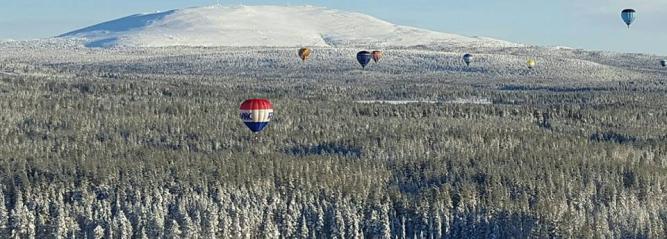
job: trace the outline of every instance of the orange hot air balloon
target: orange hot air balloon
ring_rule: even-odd
[[[383,56],[383,52],[381,51],[374,51],[370,54],[372,55],[372,59],[377,63]]]
[[[305,62],[308,58],[309,59],[312,53],[312,49],[308,48],[301,48],[298,52],[299,57]]]

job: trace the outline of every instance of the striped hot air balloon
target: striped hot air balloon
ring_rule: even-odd
[[[636,11],[633,9],[623,9],[621,13],[621,17],[628,27],[629,29],[630,27],[630,26],[636,19]]]
[[[299,57],[305,62],[305,61],[309,59],[312,53],[312,49],[308,48],[301,48],[298,52]]]
[[[380,60],[383,56],[383,52],[381,51],[374,51],[370,54],[372,55],[372,59],[373,59],[375,63],[379,62]]]
[[[240,107],[240,116],[243,121],[246,125],[252,132],[257,133],[263,130],[269,123],[273,117],[273,111],[272,104],[269,100],[265,99],[249,99],[242,103]]]

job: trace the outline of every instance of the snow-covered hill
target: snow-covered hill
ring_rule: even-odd
[[[422,45],[446,45],[450,47],[489,47],[516,46],[512,43],[488,38],[463,36],[395,25],[364,14],[327,9],[322,7],[304,6],[212,6],[177,10],[148,14],[140,14],[114,20],[63,34],[60,38],[82,38],[89,47],[127,46],[136,47],[193,46],[231,46],[240,47],[251,46],[284,47],[310,46],[314,47],[367,46],[387,47],[394,46],[402,47]]]

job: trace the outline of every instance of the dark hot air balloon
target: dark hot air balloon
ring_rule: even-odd
[[[356,56],[358,61],[364,69],[368,64],[369,64],[372,58],[372,53],[367,51],[362,51],[356,54],[358,55]]]
[[[630,27],[630,26],[636,19],[636,11],[633,9],[623,9],[621,13],[621,17],[628,27],[629,29]]]
[[[469,66],[473,59],[474,58],[472,54],[466,53],[465,55],[464,53],[463,60],[466,64],[467,65]]]

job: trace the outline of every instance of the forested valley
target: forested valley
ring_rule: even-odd
[[[354,49],[315,49],[313,60],[302,63],[292,49],[212,48],[87,49],[3,44],[0,66],[0,238],[667,238],[667,69],[643,66],[650,56],[597,53],[574,50],[525,49],[497,49],[479,53],[478,62],[467,67],[459,61],[460,52],[452,49],[387,49],[383,60],[363,70],[354,62]],[[256,141],[237,115],[240,102],[253,96],[272,99],[276,116]],[[528,56],[538,59],[537,69],[529,70],[523,65]]]

